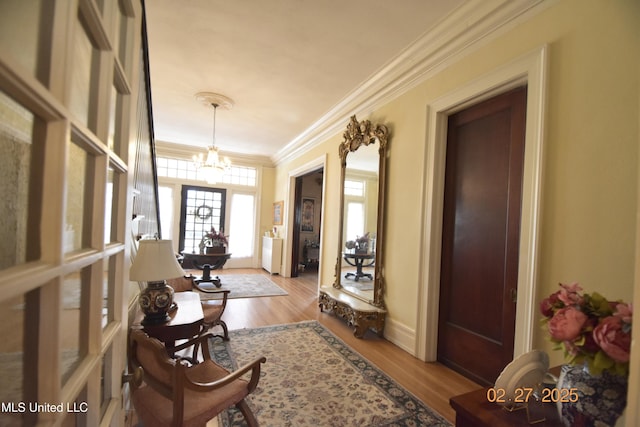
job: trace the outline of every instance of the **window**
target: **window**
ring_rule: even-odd
[[[366,220],[364,199],[365,191],[365,181],[361,180],[346,179],[344,184],[345,206],[346,221],[345,228],[345,240],[354,240],[357,236],[361,236],[365,234],[365,220]]]
[[[349,196],[364,197],[364,188],[365,184],[364,181],[349,180],[345,180],[344,189],[344,195]]]
[[[205,177],[196,170],[192,161],[186,160],[163,157],[157,157],[157,172],[159,177],[164,177],[180,179],[197,180],[205,181]],[[217,182],[227,184],[240,185],[254,187],[257,185],[257,171],[255,167],[235,166],[231,166],[230,170],[226,172]]]
[[[234,258],[248,258],[253,256],[253,252],[255,212],[255,198],[253,194],[248,194],[234,193],[231,199],[231,205],[230,228],[233,231],[229,237],[229,252],[233,253]]]
[[[172,239],[173,233],[173,221],[174,217],[173,212],[174,202],[173,191],[173,187],[167,186],[158,186],[158,196],[160,215],[160,221],[162,236],[163,239]]]
[[[346,240],[355,240],[356,237],[364,235],[365,220],[364,213],[364,204],[360,202],[347,202],[346,205]]]

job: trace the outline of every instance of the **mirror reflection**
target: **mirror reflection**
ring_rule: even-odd
[[[366,146],[361,146],[357,151],[349,153],[346,165],[344,183],[344,195],[342,249],[341,284],[346,291],[351,292],[369,301],[373,301],[374,295],[375,259],[377,235],[379,166],[377,143]]]
[[[353,115],[344,134],[344,140],[340,146],[340,157],[342,162],[341,177],[341,215],[339,247],[336,268],[336,280],[334,287],[352,296],[379,307],[383,307],[384,282],[381,274],[383,206],[386,152],[388,131],[385,125],[373,125],[367,120],[359,122]]]

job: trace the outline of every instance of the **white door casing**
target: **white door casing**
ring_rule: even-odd
[[[428,130],[425,155],[423,207],[423,227],[421,247],[421,283],[418,300],[418,323],[416,327],[416,356],[425,361],[435,361],[437,357],[438,307],[439,298],[444,176],[448,116],[471,105],[522,85],[528,85],[527,95],[526,126],[520,249],[517,292],[516,331],[514,346],[514,357],[531,350],[532,346],[536,305],[535,301],[538,258],[538,250],[543,161],[544,116],[547,81],[546,73],[549,48],[545,45],[535,51],[525,55],[439,98],[428,106],[427,118]]]

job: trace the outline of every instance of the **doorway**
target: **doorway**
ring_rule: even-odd
[[[320,258],[320,241],[322,220],[321,215],[322,197],[324,174],[324,167],[295,178],[295,187],[293,233],[291,264],[291,277],[299,277],[302,273],[306,276],[317,275]]]
[[[513,359],[518,273],[526,113],[526,87],[521,87],[465,109],[449,117],[446,156],[442,236],[438,341],[438,361],[482,384],[493,384],[502,369]]]

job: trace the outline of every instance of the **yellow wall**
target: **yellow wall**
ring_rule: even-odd
[[[263,236],[266,231],[271,231],[273,227],[273,203],[279,199],[274,199],[275,181],[275,168],[263,167],[262,169],[260,197],[259,201],[260,205],[261,218],[259,220],[260,227],[259,232],[259,236]],[[261,251],[261,246],[258,247]]]
[[[386,300],[390,319],[412,330],[416,328],[419,275],[422,196],[427,105],[439,97],[545,44],[549,45],[548,99],[544,145],[541,235],[538,300],[556,290],[558,282],[578,281],[589,291],[597,290],[609,298],[631,300],[633,292],[637,198],[639,114],[640,2],[632,0],[602,1],[562,0],[527,21],[473,50],[459,61],[373,113],[368,119],[389,125],[391,130],[390,155],[388,166],[388,197],[385,260],[387,288]],[[325,202],[329,208],[323,218],[323,284],[331,284],[337,247],[337,213],[339,165],[337,149],[342,137],[338,134],[297,159],[278,165],[276,173],[276,198],[284,199],[289,171],[327,151],[328,155]],[[548,348],[544,335],[537,330],[536,347]]]
[[[284,210],[290,213],[291,207],[289,203],[287,191],[290,179],[290,172],[326,156],[327,162],[324,173],[325,187],[326,191],[321,203],[326,207],[322,217],[322,226],[320,231],[321,253],[321,265],[319,269],[320,284],[331,284],[334,280],[335,263],[337,254],[338,236],[337,226],[339,217],[338,207],[339,203],[339,194],[338,190],[340,173],[340,164],[338,154],[338,147],[341,140],[339,135],[309,150],[295,159],[278,165],[275,176],[275,200],[285,200]],[[286,216],[284,221],[289,220],[289,224],[285,223],[281,230],[281,236],[286,235],[287,228],[292,222],[292,218]]]

